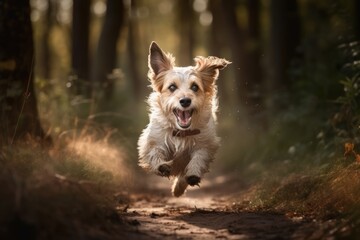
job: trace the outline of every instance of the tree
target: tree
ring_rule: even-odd
[[[98,84],[104,87],[104,95],[106,99],[111,99],[113,95],[114,83],[114,79],[109,76],[112,72],[116,66],[116,62],[117,50],[116,52],[117,42],[122,28],[124,24],[125,9],[124,4],[122,0],[107,0],[106,13],[95,56],[92,67],[92,71],[91,78],[93,84]]]
[[[13,143],[13,141],[20,140],[29,135],[41,139],[45,139],[46,137],[40,123],[37,107],[33,81],[34,55],[33,37],[32,28],[30,17],[30,5],[28,0],[20,0],[16,1],[8,0],[2,0],[0,3],[0,112],[0,146],[7,143]]]
[[[179,52],[177,55],[177,63],[182,66],[187,65],[193,62],[193,52],[195,41],[194,26],[195,22],[194,17],[195,19],[192,3],[194,2],[191,0],[177,0],[176,4],[177,14],[177,18],[175,23],[179,29],[179,35],[180,41],[179,48]]]
[[[128,48],[128,55],[129,63],[128,67],[131,78],[131,85],[135,99],[139,100],[143,91],[143,85],[145,85],[141,83],[141,77],[139,76],[138,59],[137,61],[138,55],[138,51],[137,51],[139,44],[139,40],[140,38],[139,33],[138,18],[136,13],[137,9],[137,0],[131,0],[131,4],[130,15],[128,25],[128,42],[127,40]]]
[[[263,114],[265,109],[264,102],[265,93],[264,92],[265,87],[264,86],[263,74],[260,57],[261,53],[260,44],[261,39],[260,34],[260,0],[247,0],[248,19],[247,20],[248,23],[247,28],[247,39],[246,58],[248,63],[247,74],[249,78],[247,86],[247,91],[249,107],[248,109],[251,115],[260,115],[261,121],[265,124],[266,120]]]
[[[260,63],[260,32],[259,9],[260,4],[258,0],[248,0],[246,6],[248,14],[248,24],[243,27],[239,23],[237,15],[237,11],[240,6],[238,0],[228,0],[222,2],[223,9],[223,13],[227,29],[227,41],[231,50],[232,60],[234,66],[235,72],[236,83],[240,102],[250,117],[254,117],[264,110],[263,95],[264,95],[263,90],[262,67]],[[265,120],[262,116],[261,121]]]
[[[244,44],[245,40],[245,35],[244,30],[240,27],[237,19],[236,12],[238,5],[237,0],[229,0],[222,3],[225,22],[226,32],[227,42],[231,51],[233,65],[233,69],[235,69],[235,74],[236,82],[240,103],[247,109],[247,102],[246,81],[248,81],[247,70],[247,63],[245,60],[245,48]]]
[[[53,8],[53,4],[51,0],[47,0],[48,7],[45,16],[44,23],[44,27],[41,34],[41,53],[39,61],[40,63],[39,74],[42,78],[46,79],[50,79],[51,75],[51,64],[52,58],[51,60],[50,43],[49,45],[51,29],[53,24],[53,14],[54,10]]]
[[[357,0],[353,0],[354,7],[353,5],[354,11],[354,29],[355,37],[359,42],[360,38],[360,2]]]
[[[222,57],[223,52],[224,48],[227,44],[223,34],[224,32],[222,31],[224,24],[225,26],[223,12],[221,9],[221,6],[222,2],[218,0],[210,0],[209,3],[209,12],[210,10],[213,16],[213,20],[211,26],[209,41],[210,41],[209,46],[209,55]],[[226,85],[227,85],[225,81],[218,81],[219,93],[223,103],[229,102],[229,95],[226,91]]]
[[[270,50],[269,73],[270,82],[269,87],[270,87],[269,91],[274,94],[284,93],[290,89],[291,83],[288,76],[288,72],[291,61],[296,56],[296,49],[300,42],[300,19],[298,11],[298,5],[296,0],[271,0],[270,9]],[[273,102],[272,105],[280,106],[278,102]]]
[[[75,94],[82,94],[90,98],[91,92],[91,86],[89,76],[89,41],[90,19],[90,0],[83,0],[79,1],[73,1],[73,11],[72,34],[72,70],[76,76],[75,89],[76,89]]]

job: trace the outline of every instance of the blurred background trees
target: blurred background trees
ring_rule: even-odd
[[[91,87],[89,69],[89,54],[90,22],[90,12],[91,0],[86,0],[82,1],[73,1],[72,26],[72,30],[71,41],[72,45],[71,52],[71,68],[74,75],[76,75],[78,80],[74,87],[76,94],[83,94],[87,97],[91,97]],[[48,13],[52,6],[50,0],[48,2]]]
[[[107,99],[107,100],[111,100],[114,93],[115,82],[115,78],[111,76],[112,72],[116,68],[117,64],[117,46],[118,40],[124,24],[125,10],[123,1],[113,0],[107,0],[106,5],[106,9],[102,27],[95,54],[92,66],[91,79],[94,87],[98,88],[99,87],[103,89],[104,93],[103,97]]]
[[[32,40],[35,44],[35,93],[30,95],[36,97],[43,128],[53,136],[58,136],[68,129],[80,127],[86,124],[103,124],[109,128],[115,128],[128,137],[136,139],[141,129],[146,123],[146,105],[144,101],[149,92],[147,75],[147,63],[148,47],[151,41],[156,41],[165,50],[174,54],[177,65],[191,65],[193,56],[202,55],[215,55],[229,60],[234,63],[222,73],[218,82],[220,99],[220,130],[224,143],[224,157],[247,159],[254,158],[250,153],[234,155],[242,144],[247,146],[266,135],[275,146],[268,146],[288,157],[288,149],[294,146],[298,149],[315,149],[320,139],[312,141],[320,132],[329,137],[353,138],[357,136],[359,88],[358,72],[359,68],[359,3],[354,0],[345,1],[275,0],[164,0],[156,1],[134,0],[30,0],[32,26],[35,34],[32,38],[30,27],[26,32],[22,23],[18,31],[13,31],[20,22],[10,26],[6,16],[14,18],[19,10],[11,9],[5,2],[1,4],[1,45],[2,50],[0,54],[2,123],[7,115],[7,100],[11,94],[9,76],[14,76],[15,71],[11,66],[12,57],[7,52],[16,48],[29,70]],[[13,40],[10,36],[23,30],[22,40]],[[28,70],[21,78],[23,84],[29,75]],[[14,110],[12,120],[20,114]],[[20,5],[25,6],[27,1],[21,1]]]
[[[27,0],[17,1],[18,2],[6,1],[0,1],[0,21],[1,25],[0,30],[0,123],[0,146],[7,144],[11,144],[18,139],[23,139],[27,135],[31,135],[36,138],[45,139],[45,133],[41,127],[39,119],[35,93],[34,92],[34,75],[33,71],[35,59],[34,54],[33,32],[30,17],[30,5]]]

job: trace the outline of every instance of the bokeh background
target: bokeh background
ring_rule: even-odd
[[[137,137],[147,122],[147,116],[145,100],[150,91],[146,75],[148,48],[151,41],[156,41],[165,51],[173,53],[179,66],[193,65],[193,57],[200,55],[206,56],[213,55],[225,58],[233,62],[220,76],[218,83],[220,103],[219,122],[219,132],[223,139],[223,146],[219,157],[224,165],[249,166],[256,160],[267,161],[303,161],[303,155],[311,151],[325,154],[308,160],[319,163],[342,146],[336,139],[357,137],[359,120],[357,71],[359,67],[359,1],[335,1],[277,0],[265,1],[253,0],[243,1],[195,0],[177,1],[107,0],[79,1],[31,0],[31,19],[33,27],[35,52],[35,86],[42,127],[55,138],[70,129],[83,127],[90,123],[115,132],[128,144],[129,152],[136,162],[135,146]]]

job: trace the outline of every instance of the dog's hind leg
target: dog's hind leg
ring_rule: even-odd
[[[185,191],[188,185],[188,184],[184,176],[183,175],[179,175],[181,176],[176,177],[173,184],[172,188],[172,192],[175,197],[180,197]]]

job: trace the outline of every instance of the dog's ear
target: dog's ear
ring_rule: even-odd
[[[152,42],[149,49],[148,63],[149,69],[148,77],[149,77],[154,89],[160,91],[162,87],[163,82],[162,73],[173,68],[174,66],[174,59],[171,54],[165,53],[161,50],[161,48],[155,43],[157,42]]]
[[[197,72],[202,80],[206,88],[212,88],[219,74],[219,70],[220,70],[224,69],[227,65],[232,63],[225,59],[219,58],[213,56],[207,57],[206,57],[199,56],[194,59],[196,64],[194,68]]]

